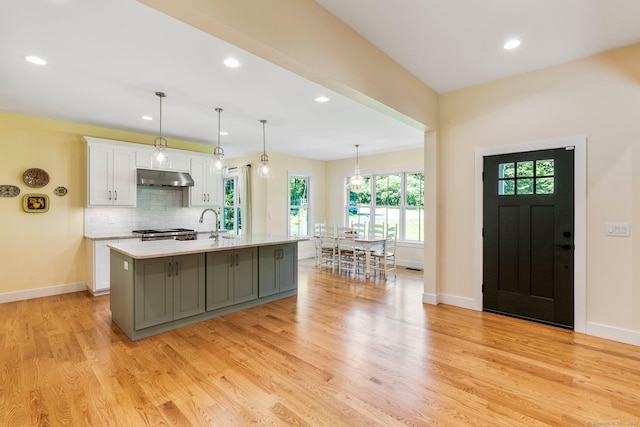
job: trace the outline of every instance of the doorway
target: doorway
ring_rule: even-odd
[[[557,149],[505,154],[484,157],[483,248],[483,310],[527,319],[573,329],[574,319],[574,146]]]

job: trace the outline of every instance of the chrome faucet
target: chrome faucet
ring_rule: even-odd
[[[216,239],[217,240],[219,236],[218,237],[219,221],[219,212],[211,208],[206,208],[202,213],[199,220],[200,223],[203,223],[204,214],[208,211],[210,211],[214,213],[215,217],[214,228],[211,232],[210,238]]]

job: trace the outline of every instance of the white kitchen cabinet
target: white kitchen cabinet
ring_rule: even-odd
[[[222,198],[222,192],[221,175],[214,171],[214,162],[212,157],[206,156],[191,156],[191,175],[194,181],[194,185],[191,189],[190,206],[199,206],[206,207],[221,206]]]
[[[167,170],[185,172],[189,172],[191,165],[191,156],[183,154],[175,150],[167,149],[167,154],[168,152],[170,166],[166,168],[162,168],[161,170]],[[138,148],[136,151],[136,168],[151,169],[151,156],[154,150],[154,146],[145,146],[145,148]]]
[[[135,151],[129,148],[105,144],[93,143],[88,141],[88,167],[87,202],[88,206],[136,206],[136,180]]]
[[[87,274],[87,289],[95,296],[106,294],[110,292],[110,249],[107,245],[130,241],[134,241],[131,239],[108,239],[104,240],[87,240],[86,244]]]

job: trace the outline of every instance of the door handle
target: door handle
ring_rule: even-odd
[[[237,253],[235,256],[235,265],[238,266],[239,264],[239,256]]]
[[[559,247],[565,250],[569,250],[574,249],[574,245],[566,243],[567,244],[559,244],[554,246]]]
[[[229,263],[230,267],[233,267],[234,265],[234,256],[231,254],[228,255]]]
[[[170,261],[168,264],[168,275],[166,276],[171,277],[172,275],[172,264]]]
[[[114,200],[117,200],[117,190],[114,190],[114,196],[115,194]]]
[[[179,261],[176,261],[175,264],[175,276],[178,276],[179,274]]]
[[[112,200],[112,193],[110,189],[108,192],[108,200]]]

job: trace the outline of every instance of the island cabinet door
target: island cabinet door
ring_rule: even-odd
[[[173,258],[173,315],[174,320],[183,318],[202,313],[205,311],[205,254],[193,254],[189,255],[177,256]]]
[[[218,251],[206,253],[206,310],[209,311],[228,306],[233,304],[233,271],[235,263],[235,258],[231,249],[227,251]]]
[[[239,303],[257,299],[258,295],[258,249],[254,247],[252,248],[239,249],[233,252],[235,258],[233,275],[234,285],[234,303]]]
[[[281,292],[296,289],[298,284],[297,281],[298,278],[297,269],[298,264],[297,259],[297,243],[292,243],[290,244],[285,244],[280,246],[280,259],[278,265],[279,292]]]
[[[259,266],[259,282],[258,286],[260,298],[268,296],[279,292],[279,282],[277,270],[277,265],[279,261],[280,246],[272,245],[274,246],[263,246],[258,248],[259,258],[258,262]]]
[[[161,324],[173,320],[173,265],[172,258],[161,258],[136,260],[134,292],[134,309],[135,329],[137,330]]]

